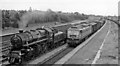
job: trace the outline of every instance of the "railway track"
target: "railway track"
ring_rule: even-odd
[[[52,65],[53,64],[63,57],[67,54],[75,48],[73,48],[67,47],[67,48],[57,54],[53,57],[52,57],[49,59],[43,62],[38,63],[38,65],[41,64],[51,64]]]
[[[11,44],[10,46],[9,41],[5,41],[0,43],[2,46],[0,48],[0,63],[2,63],[6,61],[7,59],[6,55],[8,54],[10,47],[11,49]]]
[[[36,62],[40,62],[41,60],[41,64],[42,63],[51,58],[57,54],[58,54],[63,51],[67,48],[67,44],[61,46],[46,52],[47,53],[41,54],[37,57],[28,61],[24,61],[20,66],[24,66],[22,65],[26,66],[28,63],[28,65],[37,61],[35,60],[39,58],[39,61]],[[9,66],[12,65],[7,62],[6,62],[2,64],[4,65],[2,66]],[[17,66],[16,64],[15,66]]]
[[[9,51],[10,47],[11,49],[10,38],[11,36],[15,34],[8,34],[6,35],[0,36],[1,41],[0,44],[0,64],[4,62],[6,62],[7,58],[6,56]]]
[[[60,47],[61,48],[62,48],[64,49],[62,49],[57,52],[56,52],[50,56],[46,58],[43,59],[45,60],[41,60],[37,61],[38,62],[37,65],[48,64],[52,65],[53,64],[63,57],[67,54],[75,48],[73,48],[67,47],[67,46],[67,45]],[[28,62],[25,62],[20,65],[19,66],[29,66],[27,65],[34,63],[32,62],[36,62],[35,60],[36,58]],[[48,53],[49,54],[45,54],[42,56],[38,56],[41,58],[46,55],[46,56],[50,54]],[[6,66],[12,66],[11,64],[6,64],[8,65],[3,65]],[[33,66],[35,65],[36,66],[36,64],[33,64]],[[62,47],[66,47],[67,48],[64,48]],[[16,66],[17,66],[19,65],[13,65]],[[56,49],[55,48],[55,50],[56,50]],[[53,49],[53,51],[54,51],[54,50]],[[52,52],[52,51],[51,50],[51,52]],[[37,56],[37,58],[38,58],[38,57]]]

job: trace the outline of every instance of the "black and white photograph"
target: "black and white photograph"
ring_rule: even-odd
[[[119,41],[120,37],[120,29],[119,31],[120,25],[120,0],[0,0],[0,65],[3,66],[118,66],[119,64],[120,55],[120,51],[119,47],[120,45]]]

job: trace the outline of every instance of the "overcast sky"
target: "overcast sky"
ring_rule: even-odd
[[[34,9],[46,11],[48,9],[50,9],[54,11],[58,11],[69,12],[76,12],[88,14],[104,15],[117,15],[118,13],[118,3],[120,0],[0,0],[0,9],[5,9],[10,10],[8,9],[23,10],[28,10],[30,6],[31,7],[33,8],[31,9]]]

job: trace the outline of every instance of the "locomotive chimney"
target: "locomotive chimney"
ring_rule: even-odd
[[[19,33],[23,33],[23,29],[19,29]]]

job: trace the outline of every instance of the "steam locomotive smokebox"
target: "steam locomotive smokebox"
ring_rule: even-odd
[[[23,33],[23,29],[19,29],[19,33]]]

